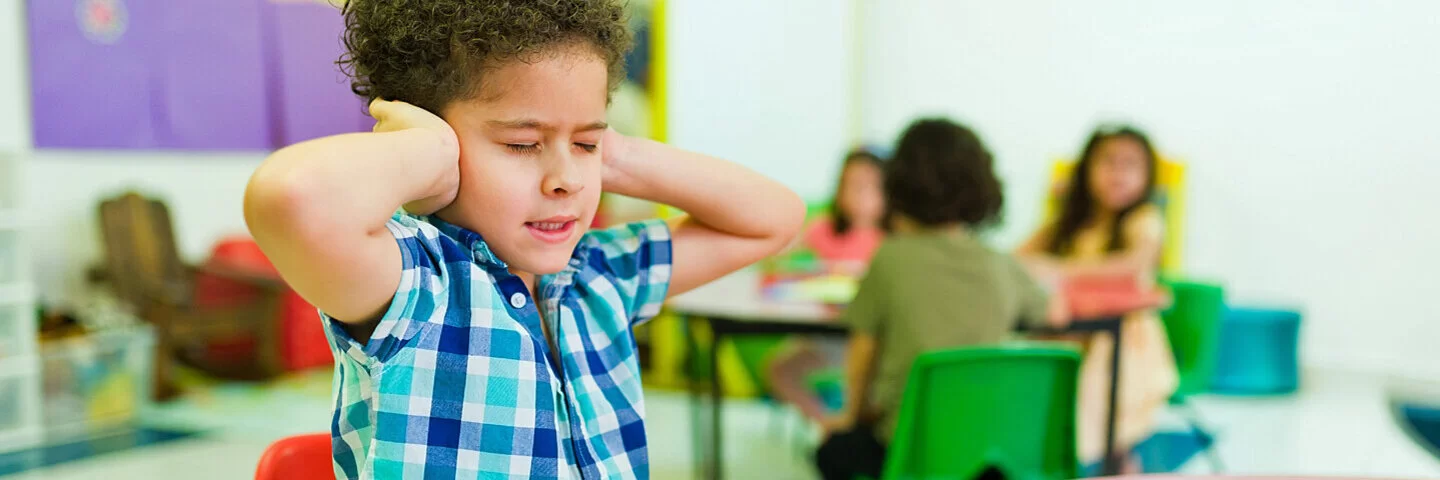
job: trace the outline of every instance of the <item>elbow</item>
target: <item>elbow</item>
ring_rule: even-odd
[[[296,227],[303,224],[303,206],[310,203],[306,198],[311,194],[284,165],[283,161],[277,162],[273,154],[252,176],[246,188],[243,202],[244,218],[251,235],[259,239],[270,237],[275,233],[296,231]]]
[[[777,207],[777,227],[774,235],[778,246],[777,250],[788,246],[798,237],[803,229],[807,209],[806,205],[799,195],[787,189],[784,198]]]

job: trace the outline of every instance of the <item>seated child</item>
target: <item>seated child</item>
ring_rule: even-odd
[[[289,284],[322,312],[336,360],[332,461],[338,478],[648,478],[649,470],[642,390],[632,327],[657,313],[665,298],[694,288],[782,249],[800,231],[805,209],[797,194],[737,164],[614,133],[605,123],[608,96],[623,75],[622,60],[631,43],[620,1],[614,0],[351,0],[343,6],[348,52],[344,59],[356,92],[370,99],[375,131],[320,138],[278,150],[257,169],[246,191],[245,215],[253,236]],[[588,233],[602,190],[672,205],[691,215],[671,222],[653,220]]]
[[[867,150],[859,149],[848,154],[844,162],[829,216],[813,222],[804,235],[804,246],[812,250],[831,272],[847,275],[861,275],[883,239],[884,197],[881,159]],[[770,389],[777,399],[796,406],[803,415],[819,424],[830,416],[828,410],[807,384],[807,376],[826,368],[843,368],[845,341],[840,339],[792,337],[783,343],[768,368]]]
[[[815,220],[808,228],[804,236],[804,246],[812,250],[821,261],[838,266],[841,273],[861,274],[884,237],[883,224],[885,209],[884,202],[882,162],[878,156],[864,149],[856,149],[846,157],[831,205],[831,212],[828,216]]]
[[[1085,277],[1130,277],[1134,282],[1154,288],[1164,240],[1164,220],[1153,198],[1157,180],[1158,159],[1148,136],[1133,127],[1121,126],[1096,129],[1084,147],[1064,193],[1059,216],[1036,232],[1018,251],[1037,276],[1054,278],[1054,283]],[[1122,325],[1122,340],[1118,348],[1123,350],[1116,416],[1117,458],[1130,471],[1139,472],[1138,460],[1127,452],[1154,432],[1158,416],[1178,386],[1179,379],[1166,331],[1156,310],[1143,310],[1127,315]],[[1111,356],[1116,348],[1114,339],[1102,334],[1078,339],[1084,353],[1080,374],[1077,422],[1077,432],[1080,460],[1085,463],[1102,462],[1109,416]]]
[[[852,327],[846,381],[847,395],[843,412],[826,422],[828,437],[820,447],[815,461],[824,479],[851,479],[860,474],[878,478],[896,425],[899,405],[913,361],[923,352],[1008,340],[1020,322],[1038,325],[1067,322],[1062,305],[1050,302],[1042,289],[1013,258],[982,243],[977,233],[1000,218],[1003,202],[1001,185],[993,172],[993,158],[976,135],[967,128],[940,118],[914,122],[903,134],[893,158],[888,162],[885,174],[887,202],[893,218],[894,232],[877,251],[856,297],[842,316]]]

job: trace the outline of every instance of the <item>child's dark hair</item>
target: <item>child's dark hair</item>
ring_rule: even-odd
[[[1133,141],[1140,145],[1146,156],[1147,177],[1143,193],[1136,201],[1117,212],[1111,225],[1107,245],[1107,251],[1119,251],[1126,247],[1122,229],[1129,214],[1151,201],[1157,181],[1157,156],[1151,143],[1145,134],[1132,126],[1122,125],[1108,128],[1102,127],[1094,131],[1085,145],[1071,176],[1047,249],[1051,254],[1062,255],[1070,253],[1074,246],[1074,241],[1079,232],[1095,214],[1095,195],[1090,189],[1089,178],[1095,155],[1100,146],[1109,140],[1124,139]]]
[[[480,90],[483,71],[512,60],[533,61],[554,47],[572,44],[593,48],[607,64],[611,91],[624,76],[624,55],[632,45],[622,4],[615,0],[348,0],[342,8],[346,29],[342,40],[348,52],[337,62],[352,79],[352,90],[362,97],[404,101],[438,114],[450,102],[473,97]]]
[[[830,207],[831,219],[831,226],[834,234],[841,235],[848,233],[853,226],[853,221],[850,216],[840,204],[841,195],[845,186],[844,181],[845,173],[852,165],[871,165],[882,171],[884,162],[876,153],[864,148],[860,148],[850,151],[847,155],[842,166]]]
[[[1001,218],[1004,200],[1002,186],[993,170],[993,157],[978,137],[967,127],[942,118],[919,120],[910,125],[902,135],[893,157],[888,161],[885,176],[887,207],[891,213],[898,213],[924,226],[940,226],[957,222],[972,227],[984,227],[997,223]]]

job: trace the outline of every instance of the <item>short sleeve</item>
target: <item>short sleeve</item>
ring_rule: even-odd
[[[589,234],[597,243],[604,256],[603,261],[611,276],[632,328],[659,314],[667,295],[672,273],[672,247],[669,227],[663,220],[653,219],[595,231]]]
[[[861,333],[878,334],[885,319],[891,282],[887,272],[892,269],[891,260],[886,248],[882,246],[873,259],[867,272],[861,281],[855,297],[846,308],[842,316],[842,322],[853,330]]]
[[[1017,302],[1018,321],[1023,325],[1034,328],[1047,326],[1049,318],[1049,308],[1050,296],[1040,284],[1013,258],[1006,257],[1005,261],[1009,268],[1012,287],[1015,289]]]
[[[426,326],[446,304],[446,287],[450,270],[447,264],[457,262],[467,262],[464,249],[455,241],[442,235],[436,227],[420,218],[403,212],[397,212],[385,225],[398,244],[402,258],[400,282],[388,308],[377,322],[367,341],[362,344],[351,337],[344,324],[321,312],[334,348],[363,362],[369,359],[383,363],[387,361]]]
[[[1134,212],[1125,222],[1124,231],[1125,238],[1128,245],[1145,244],[1159,244],[1163,241],[1165,226],[1163,217],[1157,207],[1151,206],[1146,206]]]

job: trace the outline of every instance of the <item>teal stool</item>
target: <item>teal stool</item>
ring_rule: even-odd
[[[1211,388],[1214,392],[1230,394],[1282,394],[1297,391],[1299,383],[1298,346],[1301,314],[1296,311],[1250,308],[1232,308],[1225,316],[1221,327],[1218,358]]]

